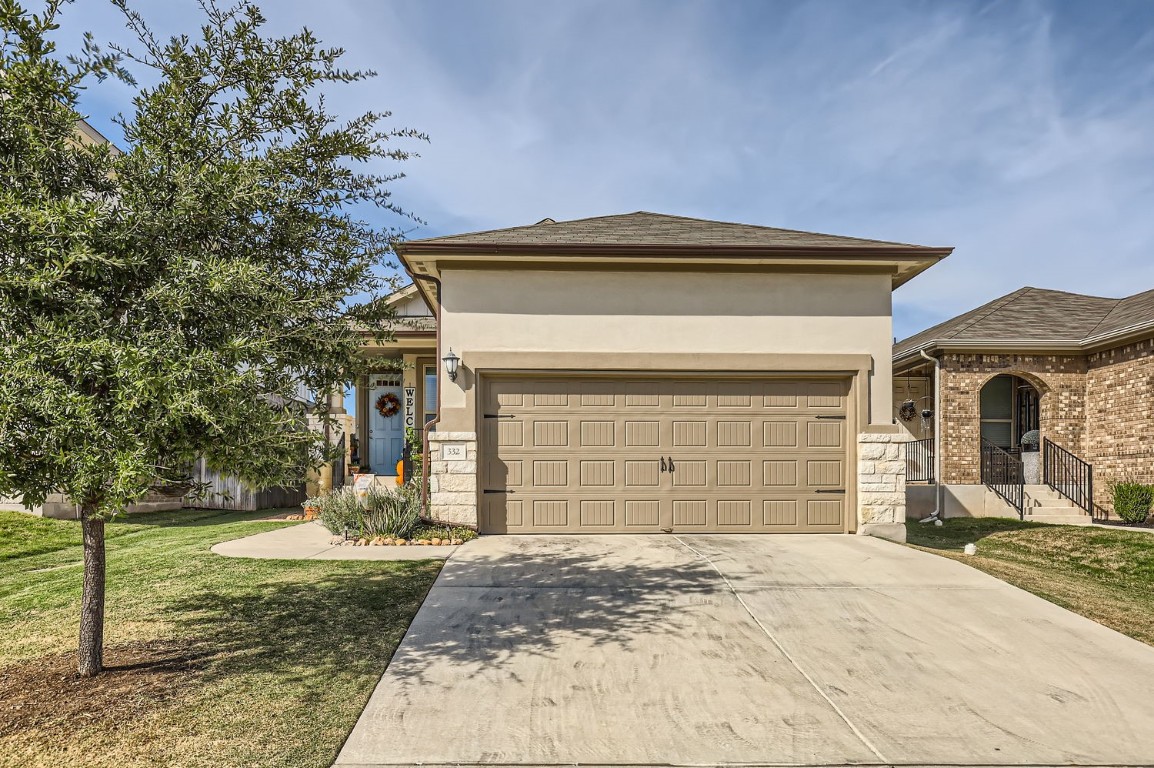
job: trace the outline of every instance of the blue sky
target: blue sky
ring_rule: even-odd
[[[347,66],[376,69],[379,78],[333,91],[329,103],[345,115],[368,109],[392,111],[394,123],[423,130],[432,138],[393,189],[397,201],[427,222],[413,237],[642,210],[934,245],[956,246],[955,255],[895,293],[895,335],[904,336],[1024,285],[1118,297],[1154,288],[1154,1],[1134,0],[1043,2],[926,2],[873,0],[633,2],[264,0],[270,30],[286,33],[307,25],[327,44],[347,48]],[[62,47],[87,28],[100,40],[127,39],[119,15],[102,0],[80,0],[65,10]],[[129,106],[130,91],[118,83],[94,84],[81,103],[94,125],[116,138],[109,117]],[[137,0],[135,5],[164,33],[192,30],[199,16],[192,0]]]

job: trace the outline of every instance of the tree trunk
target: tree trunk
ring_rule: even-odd
[[[96,509],[94,505],[84,504],[81,511],[84,555],[84,573],[79,641],[79,659],[78,670],[81,677],[95,677],[103,671],[103,633],[105,602],[106,561],[105,552],[105,520],[95,517]]]

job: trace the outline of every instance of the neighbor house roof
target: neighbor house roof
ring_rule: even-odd
[[[919,358],[919,350],[951,349],[979,351],[985,349],[1002,351],[1017,347],[1026,350],[1085,351],[1121,340],[1133,333],[1154,332],[1154,290],[1121,299],[1098,297],[1031,287],[1025,287],[912,336],[895,344],[892,356],[896,364]]]
[[[707,269],[730,265],[737,267],[783,265],[789,269],[874,269],[891,274],[892,286],[897,287],[952,253],[951,249],[692,218],[640,211],[632,213],[564,221],[545,219],[531,225],[408,241],[397,245],[396,250],[432,305],[434,299],[423,277],[437,277],[442,264],[486,261],[612,265],[624,262],[662,264],[699,265]]]

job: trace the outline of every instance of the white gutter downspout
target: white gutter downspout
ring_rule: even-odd
[[[940,525],[942,516],[942,495],[941,454],[941,432],[940,428],[941,418],[941,390],[940,373],[941,367],[940,360],[927,354],[924,349],[918,351],[922,358],[934,363],[934,470],[935,492],[935,508],[933,514],[919,522],[924,523],[933,522]]]

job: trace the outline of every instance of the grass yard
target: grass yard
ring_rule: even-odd
[[[909,545],[956,559],[1086,617],[1154,646],[1154,533],[1097,527],[1055,526],[997,518],[967,519],[948,519],[942,527],[910,522],[906,525]],[[977,544],[976,556],[963,556],[962,549],[969,541]]]
[[[285,525],[256,521],[269,513],[188,511],[135,516],[108,525],[108,587],[105,661],[110,670],[93,681],[75,676],[75,649],[82,573],[79,524],[0,511],[0,766],[159,766],[328,767],[354,724],[374,686],[439,571],[440,561],[362,562],[241,560],[212,555],[210,545]]]

